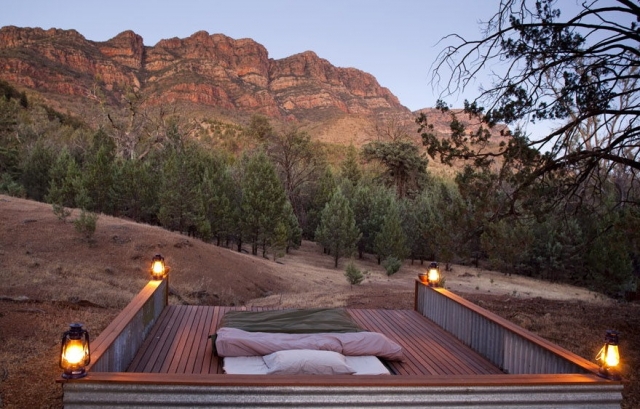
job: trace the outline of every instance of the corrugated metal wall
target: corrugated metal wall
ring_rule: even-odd
[[[166,294],[168,283],[166,279],[161,282],[151,282],[146,286],[155,286],[144,301],[137,299],[144,291],[135,298],[124,311],[130,310],[131,304],[142,303],[141,308],[134,311],[134,315],[124,327],[120,329],[114,340],[108,348],[98,357],[93,361],[89,369],[91,372],[124,372],[132,361],[166,304]],[[110,336],[108,327],[99,337]]]
[[[171,408],[200,407],[219,408],[223,407],[246,408],[347,408],[497,408],[546,409],[550,408],[611,409],[620,407],[620,385],[583,385],[484,386],[383,387],[307,387],[299,386],[277,387],[242,387],[171,385],[139,385],[110,383],[100,384],[80,382],[65,384],[65,408],[76,409],[107,407],[130,408]]]
[[[418,311],[455,336],[464,343],[507,373],[512,374],[549,374],[572,373],[589,373],[588,369],[574,362],[554,353],[548,349],[475,311],[443,294],[425,285],[418,285],[417,303],[416,307]]]

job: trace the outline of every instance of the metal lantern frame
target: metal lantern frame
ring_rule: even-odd
[[[69,329],[63,333],[61,341],[60,366],[64,371],[62,375],[63,379],[76,379],[86,376],[86,368],[90,363],[90,339],[88,331],[79,323],[71,323]],[[74,354],[80,355],[71,360],[70,356]]]
[[[619,365],[620,359],[618,344],[619,344],[619,333],[614,330],[607,330],[605,336],[604,345],[596,357],[595,359],[600,361],[600,366],[599,375],[608,379],[617,380],[621,379],[617,369]]]
[[[427,271],[427,281],[429,286],[435,287],[439,286],[440,281],[441,279],[441,275],[438,263],[434,262],[432,262],[429,267]]]
[[[163,256],[159,254],[157,254],[153,257],[150,271],[153,279],[156,280],[161,280],[165,278],[167,272],[167,268],[165,264],[165,260]]]

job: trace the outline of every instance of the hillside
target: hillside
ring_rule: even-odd
[[[96,127],[101,125],[109,127],[116,122],[126,123],[126,116],[135,111],[138,119],[143,118],[153,126],[170,115],[178,115],[194,124],[192,136],[207,134],[207,128],[202,126],[203,121],[217,120],[233,124],[246,124],[253,114],[265,115],[277,123],[292,123],[308,132],[316,140],[330,144],[359,146],[380,136],[375,127],[390,121],[406,129],[406,133],[421,145],[415,122],[416,116],[370,74],[355,68],[336,67],[312,51],[308,51],[280,59],[270,59],[267,48],[251,39],[234,39],[224,35],[199,31],[186,38],[165,39],[152,46],[144,44],[143,38],[132,31],[125,31],[104,42],[89,41],[75,30],[7,27],[0,27],[0,79],[26,94],[29,100],[44,104]],[[429,108],[419,111],[427,114],[439,133],[449,133],[448,116]],[[142,129],[147,125],[138,123],[131,128]]]
[[[78,234],[71,223],[61,223],[53,214],[49,205],[6,196],[0,196],[0,334],[0,401],[4,408],[43,407],[61,407],[61,386],[53,382],[59,375],[58,363],[59,337],[71,322],[82,322],[95,337],[147,282],[150,259],[156,253],[164,254],[170,268],[171,303],[246,305],[273,307],[331,307],[412,309],[413,305],[413,287],[416,276],[424,267],[407,262],[397,274],[388,278],[372,256],[355,262],[368,274],[361,285],[351,287],[344,278],[342,267],[334,270],[332,259],[324,255],[314,243],[307,242],[284,258],[274,261],[219,247],[151,226],[138,224],[106,216],[100,216],[94,242],[89,243]],[[625,361],[625,409],[640,405],[640,387],[637,383],[640,359],[640,306],[636,304],[617,304],[587,290],[462,266],[455,266],[446,276],[447,288],[588,359],[592,359],[606,329],[615,328],[621,331],[621,347]]]

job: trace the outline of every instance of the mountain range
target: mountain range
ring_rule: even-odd
[[[376,124],[390,120],[416,131],[415,115],[371,75],[355,68],[339,68],[310,51],[279,59],[270,58],[265,47],[251,39],[233,39],[227,36],[199,31],[186,38],[163,39],[153,46],[146,46],[141,36],[131,31],[124,31],[106,42],[89,41],[75,30],[7,27],[0,28],[0,79],[59,110],[91,121],[98,109],[126,107],[134,95],[143,107],[180,108],[191,116],[206,116],[243,124],[252,114],[261,114],[279,121],[295,121],[307,129],[312,136],[324,142],[359,145],[375,137]],[[427,110],[437,127],[446,133],[447,117],[434,110]],[[417,133],[412,136],[420,141]]]

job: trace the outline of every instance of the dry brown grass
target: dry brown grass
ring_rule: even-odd
[[[361,285],[351,286],[344,276],[345,259],[336,270],[331,258],[323,255],[319,247],[309,241],[276,262],[208,244],[152,226],[141,225],[106,216],[100,216],[94,240],[91,244],[82,239],[70,223],[61,223],[53,214],[49,205],[4,196],[0,196],[0,406],[7,408],[61,408],[61,386],[54,381],[61,375],[57,364],[60,336],[70,322],[83,322],[94,338],[147,282],[150,259],[155,253],[162,253],[170,267],[171,303],[289,307],[413,308],[413,287],[416,276],[425,266],[407,264],[395,275],[388,277],[372,256],[354,262],[367,276]],[[446,287],[591,360],[606,328],[622,330],[621,348],[626,355],[624,408],[640,407],[638,380],[640,311],[637,304],[619,304],[580,288],[550,284],[515,276],[507,277],[494,272],[462,266],[453,266],[453,271],[446,272]]]

